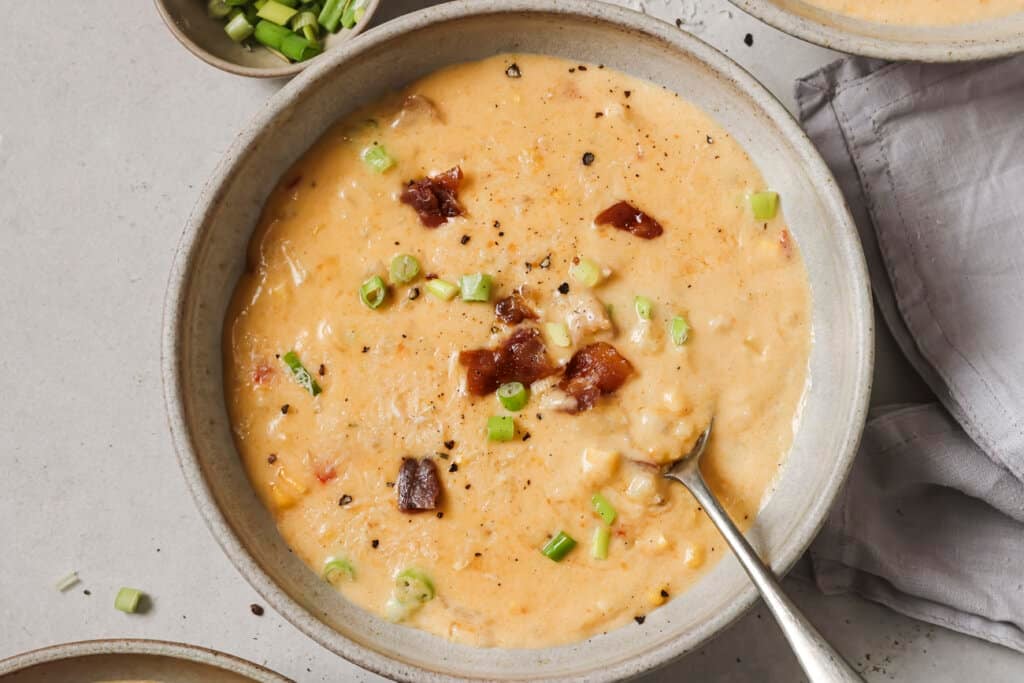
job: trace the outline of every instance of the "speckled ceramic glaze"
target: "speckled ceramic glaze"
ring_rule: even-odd
[[[730,0],[738,7],[776,28],[801,39],[838,51],[890,60],[933,62],[954,62],[986,59],[1009,55],[1024,51],[1024,13],[1008,17],[959,26],[913,27],[881,24],[848,17],[809,5],[801,0]]]
[[[286,63],[279,57],[264,49],[248,49],[230,40],[224,31],[224,21],[210,18],[207,14],[207,0],[154,0],[157,9],[168,28],[179,42],[193,54],[205,62],[222,70],[239,75],[261,78],[279,78],[293,76],[319,59],[322,55],[305,62]],[[323,39],[323,46],[326,53],[346,44],[369,25],[379,5],[381,0],[370,0],[359,23],[351,29],[344,29]]]
[[[424,632],[386,622],[350,604],[289,551],[249,483],[233,443],[223,394],[221,336],[226,306],[244,264],[246,248],[264,202],[280,176],[334,122],[351,110],[445,65],[510,51],[543,53],[606,65],[665,86],[704,108],[738,139],[785,202],[786,219],[800,246],[811,283],[814,336],[807,395],[792,450],[749,536],[778,572],[786,571],[805,549],[823,521],[852,461],[864,420],[873,358],[872,312],[862,252],[843,199],[824,163],[784,108],[748,74],[711,47],[669,25],[634,12],[588,0],[477,0],[432,7],[377,28],[355,43],[325,57],[273,97],[227,152],[186,227],[169,281],[164,320],[163,367],[169,421],[185,477],[212,532],[241,573],[286,618],[323,646],[362,666],[395,679],[413,681],[486,680],[618,680],[657,667],[693,649],[721,630],[753,603],[755,592],[733,557],[725,558],[691,590],[649,614],[646,620],[573,645],[533,650],[481,649],[455,644]]]
[[[68,643],[35,650],[0,661],[0,677],[6,683],[54,683],[141,680],[170,683],[292,683],[289,679],[253,663],[219,652],[196,646],[160,641],[132,639],[111,639]]]

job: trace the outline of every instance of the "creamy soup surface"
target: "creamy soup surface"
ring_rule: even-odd
[[[715,427],[703,468],[709,482],[741,527],[750,526],[792,440],[811,346],[809,290],[801,257],[779,211],[769,220],[755,220],[748,196],[766,188],[757,168],[733,138],[701,111],[674,93],[599,65],[581,65],[546,56],[516,54],[448,67],[337,123],[284,177],[267,202],[225,325],[226,398],[238,446],[249,475],[289,545],[316,572],[338,559],[330,578],[346,598],[372,612],[460,642],[479,646],[536,647],[577,641],[638,619],[685,590],[726,552],[723,541],[685,489],[661,480],[652,466],[687,451],[713,414]],[[554,374],[532,385],[525,408],[507,411],[494,394],[473,395],[460,353],[498,347],[519,329],[539,341]],[[613,349],[632,371],[618,388],[581,400],[562,386],[570,358],[596,348]],[[464,175],[456,196],[462,212],[428,228],[402,197],[409,183],[458,166]],[[399,510],[400,468],[407,457],[432,459],[442,491],[436,508],[418,512]],[[453,283],[475,272],[489,274],[494,282],[488,302],[445,300],[430,294],[432,278]],[[594,219],[622,200],[660,224],[664,233],[649,239]],[[510,325],[496,318],[496,303],[518,292],[534,318]],[[388,265],[397,254],[413,255],[422,266],[418,277],[405,285],[391,282]],[[359,298],[361,284],[376,274],[389,284],[384,304],[373,310]],[[505,442],[489,440],[488,419],[511,415],[515,436]],[[561,532],[578,542],[558,562],[540,551]],[[367,149],[386,153],[395,164],[380,174],[363,159]],[[316,396],[285,361],[292,351],[321,391]],[[607,531],[591,500],[599,492],[616,514]],[[637,313],[636,296],[649,298],[649,320]],[[599,282],[573,266],[597,265]],[[600,549],[603,534],[610,536],[605,560]]]
[[[1005,17],[1024,11],[1024,0],[802,0],[810,5],[871,22],[901,25],[930,26],[945,26],[971,23]]]

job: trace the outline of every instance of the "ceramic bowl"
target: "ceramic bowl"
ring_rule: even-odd
[[[160,641],[135,639],[109,639],[68,643],[31,651],[0,661],[0,677],[7,683],[65,683],[69,681],[160,681],[164,683],[292,683],[288,679],[263,667],[227,654],[192,645]]]
[[[932,27],[908,27],[863,21],[811,6],[802,0],[730,0],[738,7],[781,31],[824,47],[848,53],[896,61],[945,62],[972,61],[1010,55],[1024,51],[1024,12],[1005,18],[958,26]]]
[[[369,0],[362,18],[352,29],[342,29],[323,40],[324,53],[305,62],[287,63],[267,50],[256,47],[248,49],[232,41],[224,31],[224,21],[211,18],[207,15],[206,0],[154,0],[157,9],[165,24],[179,42],[193,54],[205,62],[222,70],[239,75],[260,78],[280,78],[293,76],[331,52],[347,44],[368,26],[380,4],[380,0]]]
[[[606,65],[672,89],[705,109],[738,139],[785,202],[786,218],[804,256],[812,290],[814,339],[809,368],[810,382],[791,451],[748,536],[778,572],[787,571],[817,532],[851,464],[865,417],[873,357],[872,311],[862,251],[843,198],[823,161],[782,105],[748,74],[715,49],[665,23],[625,9],[587,0],[476,0],[435,6],[384,25],[325,57],[275,95],[232,145],[203,193],[183,235],[170,277],[165,309],[162,363],[169,420],[182,468],[203,517],[232,562],[265,599],[301,630],[330,650],[366,668],[398,680],[620,680],[665,663],[697,647],[738,617],[755,599],[755,591],[731,555],[715,566],[693,589],[647,615],[647,620],[575,644],[545,649],[481,649],[455,644],[421,631],[385,622],[349,603],[290,552],[248,481],[232,439],[224,398],[221,335],[226,308],[245,261],[246,248],[267,196],[281,176],[332,124],[352,110],[441,67],[506,51],[543,53]]]

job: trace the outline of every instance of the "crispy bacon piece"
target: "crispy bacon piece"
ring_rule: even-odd
[[[492,393],[503,383],[517,381],[527,385],[539,379],[552,375],[556,370],[547,357],[546,348],[541,335],[536,328],[523,328],[515,330],[497,349],[477,349],[460,352],[459,363],[468,368],[467,379],[467,388],[472,395],[482,396]]]
[[[516,325],[520,323],[525,319],[537,319],[536,313],[531,309],[522,295],[517,292],[498,301],[495,307],[495,312],[498,319],[509,325]]]
[[[624,230],[644,239],[652,239],[663,234],[663,228],[655,219],[629,203],[625,201],[620,201],[601,212],[595,219],[596,224],[609,224],[618,229]]]
[[[605,342],[595,342],[582,348],[574,354],[566,366],[564,375],[557,387],[577,400],[575,410],[568,411],[575,413],[588,409],[594,405],[599,397],[616,391],[633,372],[633,366],[613,346]]]
[[[430,458],[419,459],[408,457],[403,459],[397,479],[396,485],[399,510],[406,512],[411,512],[436,509],[439,500],[441,491],[438,472],[434,461]]]
[[[463,209],[457,199],[458,189],[463,177],[460,166],[456,166],[440,174],[410,182],[399,197],[402,202],[411,206],[416,210],[423,225],[429,228],[435,228],[451,218],[463,214]]]

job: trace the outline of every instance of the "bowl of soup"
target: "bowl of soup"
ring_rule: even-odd
[[[825,47],[849,53],[886,59],[931,62],[954,62],[996,58],[1024,51],[1024,0],[730,0],[738,7],[782,31]]]
[[[692,497],[661,479],[658,467],[685,451],[714,417],[705,474],[731,514],[777,572],[788,570],[816,533],[849,468],[863,424],[872,364],[872,317],[862,252],[840,192],[815,150],[780,104],[739,67],[700,40],[632,11],[600,4],[540,1],[455,3],[408,15],[315,65],[276,95],[234,143],[200,200],[181,241],[167,293],[163,350],[168,417],[185,476],[208,526],[240,572],[286,618],[323,646],[366,668],[399,680],[616,680],[650,670],[700,645],[752,605],[755,592]]]

